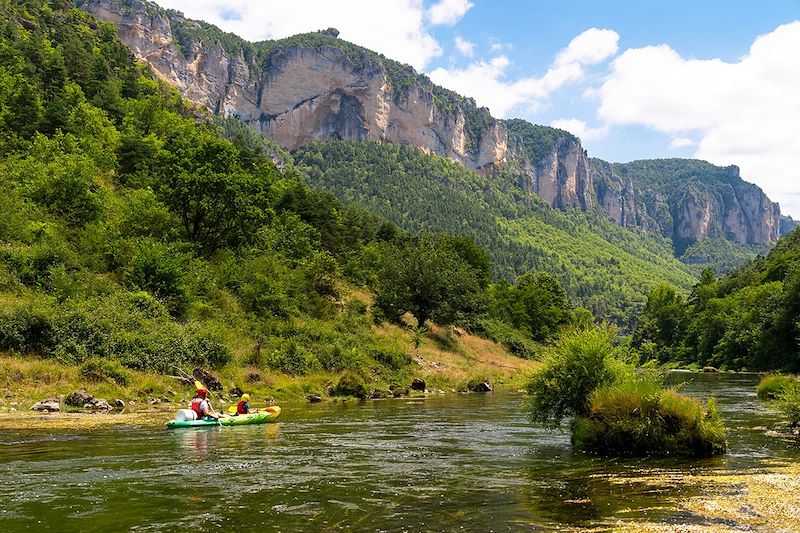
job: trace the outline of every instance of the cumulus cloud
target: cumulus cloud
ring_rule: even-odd
[[[456,36],[454,42],[457,49],[461,54],[468,57],[472,57],[474,54],[475,43],[469,41],[464,39],[460,36]]]
[[[558,53],[544,75],[540,77],[530,77],[512,81],[506,80],[506,72],[511,63],[507,56],[500,55],[488,60],[475,61],[463,69],[454,69],[438,68],[430,73],[430,78],[436,83],[463,94],[473,97],[479,105],[488,107],[496,116],[505,117],[517,106],[523,106],[534,113],[552,92],[567,84],[582,80],[585,75],[585,67],[599,63],[607,59],[617,51],[618,34],[611,30],[592,28],[574,38],[569,45]]]
[[[692,139],[684,137],[678,137],[672,139],[669,145],[669,149],[676,149],[693,146],[696,144]]]
[[[452,26],[458,22],[474,4],[468,0],[441,0],[430,7],[427,13],[428,20],[435,25],[448,25]]]
[[[598,139],[604,137],[608,134],[609,130],[607,126],[590,127],[586,122],[575,118],[569,119],[560,119],[551,121],[550,126],[568,131],[579,138],[584,141]]]
[[[398,0],[377,2],[373,0],[343,0],[336,2],[323,2],[316,0],[295,0],[288,2],[237,0],[154,0],[161,6],[182,11],[187,17],[206,21],[251,41],[281,38],[300,33],[335,27],[340,31],[341,38],[377,51],[391,58],[410,64],[418,69],[423,69],[434,58],[442,54],[442,49],[429,30],[430,24],[454,24],[473,4],[460,0],[444,0],[426,11],[421,0]],[[432,17],[434,7],[436,11],[436,23]]]
[[[740,166],[744,178],[756,182],[774,200],[779,201],[786,212],[800,216],[800,136],[797,131],[800,120],[800,57],[790,51],[800,50],[800,21],[794,21],[757,38],[746,55],[734,63],[717,59],[700,59],[684,58],[668,46],[662,45],[627,50],[612,63],[611,72],[597,92],[600,102],[598,116],[611,125],[643,125],[680,139],[689,135],[699,139],[694,156],[721,165],[735,164]]]

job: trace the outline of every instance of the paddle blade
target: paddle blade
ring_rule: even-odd
[[[200,390],[205,388],[201,382],[197,380],[195,380],[194,383],[197,390]]]

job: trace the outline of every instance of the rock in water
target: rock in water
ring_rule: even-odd
[[[419,378],[415,378],[412,382],[411,385],[411,389],[417,391],[425,391],[426,389],[426,383],[424,379]]]
[[[486,381],[481,382],[473,383],[469,385],[469,390],[473,392],[493,392],[493,387],[490,382]]]
[[[714,373],[718,372],[718,369],[712,366],[706,366],[702,368],[702,372],[707,373]]]
[[[202,368],[195,368],[192,373],[193,379],[200,381],[206,387],[211,391],[223,391],[223,386],[219,380],[212,374],[208,371]]]
[[[60,403],[59,398],[55,397],[53,398],[45,399],[34,404],[30,409],[34,411],[49,412],[60,412]]]
[[[88,403],[94,400],[94,397],[89,394],[84,390],[77,390],[71,394],[65,399],[64,403],[69,406],[76,407],[84,407]]]
[[[120,410],[125,408],[125,402],[121,399],[118,398],[114,400],[114,406],[116,409],[120,409]]]
[[[319,395],[309,395],[308,397],[307,395],[307,400],[312,403],[318,403],[323,401],[322,397]]]

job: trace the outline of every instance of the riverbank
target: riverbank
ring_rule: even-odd
[[[84,375],[79,365],[65,365],[51,360],[2,354],[0,358],[0,427],[92,427],[105,425],[143,423],[152,418],[160,424],[177,409],[185,407],[193,396],[194,387],[170,376],[126,370],[126,384]],[[425,391],[415,391],[411,386],[413,380],[424,383],[429,395],[465,391],[470,381],[488,381],[494,386],[519,388],[524,381],[524,376],[539,363],[513,356],[499,344],[462,332],[458,335],[442,328],[434,328],[422,341],[418,350],[412,350],[413,362],[406,373],[392,378],[394,382],[378,378],[366,384],[378,397],[391,395],[390,387],[394,387],[397,394],[412,397],[425,397]],[[343,399],[330,396],[331,387],[339,381],[340,373],[315,373],[295,376],[235,361],[213,372],[223,385],[223,392],[212,393],[215,409],[224,410],[236,399],[229,391],[236,388],[249,393],[255,406],[273,402],[282,403],[288,402],[307,403],[310,396],[325,401],[339,401]],[[63,399],[76,390],[83,390],[112,404],[119,398],[125,408],[107,413],[90,413],[61,404],[62,412],[46,414],[30,411],[31,406],[42,399],[57,397]],[[395,325],[378,326],[379,334],[390,342],[410,344],[408,331]]]

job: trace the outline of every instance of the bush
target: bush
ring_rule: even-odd
[[[405,350],[395,347],[383,345],[374,345],[369,351],[370,356],[377,362],[393,370],[399,370],[412,364],[412,358]]]
[[[541,368],[533,375],[526,387],[527,392],[530,398],[527,405],[532,421],[551,427],[557,427],[565,417],[588,414],[589,398],[592,392],[599,387],[616,382],[633,371],[631,366],[624,362],[627,357],[626,353],[613,343],[616,331],[610,327],[579,330],[565,333],[553,348],[549,350]]]
[[[766,400],[774,400],[778,399],[784,390],[788,387],[798,384],[798,380],[791,376],[776,374],[771,374],[763,377],[760,381],[757,387],[757,395],[759,399]]]
[[[0,350],[24,353],[33,353],[44,354],[52,350],[54,343],[53,320],[51,311],[43,306],[29,305],[3,310],[0,314]]]
[[[96,358],[91,358],[84,362],[80,370],[81,375],[87,380],[96,382],[107,381],[123,386],[128,385],[131,376],[129,372],[121,365],[117,362],[112,360]]]
[[[528,359],[533,359],[537,357],[538,345],[530,339],[530,337],[521,331],[506,323],[498,320],[490,319],[481,319],[477,325],[476,332],[491,340],[500,343],[516,356]]]
[[[333,396],[350,396],[362,399],[368,398],[369,391],[363,378],[355,372],[349,371],[341,376],[338,382],[331,392]]]
[[[591,394],[587,416],[577,416],[573,422],[572,442],[576,448],[589,451],[622,455],[663,455],[710,456],[725,452],[725,429],[713,399],[709,400],[705,410],[697,400],[680,395],[674,390],[661,388],[661,383],[649,376],[640,376],[636,378],[602,386]]]
[[[320,363],[316,356],[305,348],[294,341],[289,341],[280,349],[274,351],[266,356],[265,361],[268,367],[284,372],[291,375],[303,375],[320,368]]]
[[[786,416],[791,427],[797,427],[800,423],[800,386],[796,383],[786,387],[778,394],[775,406]]]

